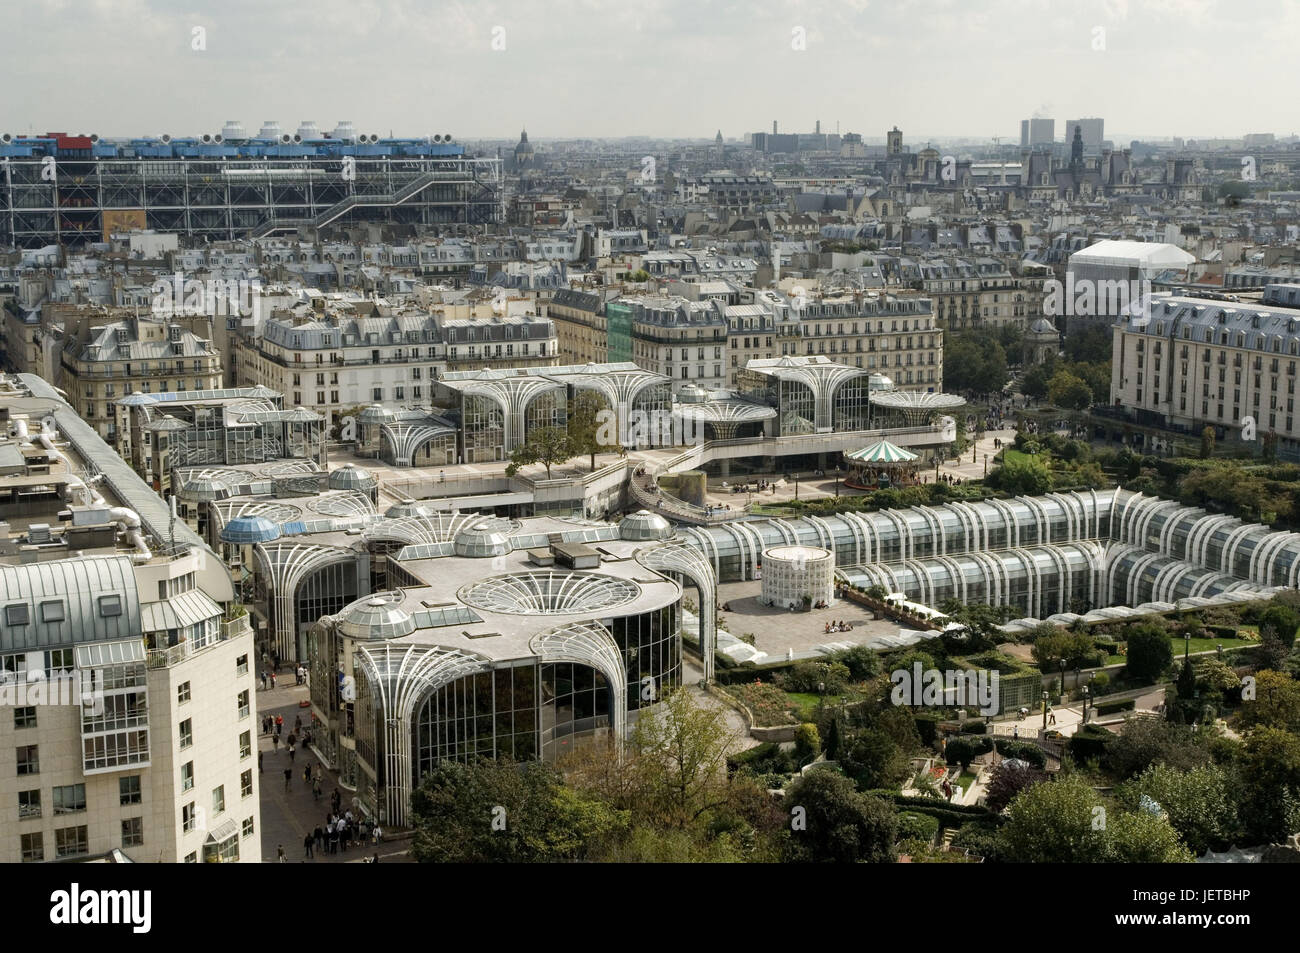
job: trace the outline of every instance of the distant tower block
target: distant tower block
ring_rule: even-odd
[[[763,552],[761,602],[781,608],[795,607],[800,610],[804,605],[804,597],[808,595],[812,605],[821,602],[829,604],[834,596],[834,555],[830,550],[814,547],[790,545],[773,547]]]
[[[890,156],[900,155],[902,152],[902,133],[896,126],[887,133],[887,154]]]

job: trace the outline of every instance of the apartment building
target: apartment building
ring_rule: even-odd
[[[1300,284],[1269,285],[1259,303],[1158,293],[1146,297],[1113,325],[1112,403],[1134,422],[1195,436],[1206,426],[1216,427],[1220,438],[1230,435],[1248,437],[1247,417],[1254,420],[1255,441],[1273,433],[1279,458],[1300,460],[1300,416],[1296,414],[1296,381],[1300,355]]]
[[[434,380],[447,371],[502,366],[539,366],[557,363],[559,346],[551,320],[531,314],[507,315],[448,317],[446,310],[394,309],[376,302],[342,302],[336,308],[318,300],[315,308],[272,316],[263,323],[260,334],[241,336],[237,347],[240,386],[263,386],[283,394],[290,406],[308,408],[333,421],[340,410],[376,403],[428,406]]]
[[[209,337],[196,334],[193,328],[209,328],[209,319],[128,314],[105,322],[106,313],[80,310],[66,315],[61,335],[55,330],[50,343],[61,345],[55,383],[68,394],[80,416],[111,444],[117,440],[115,401],[137,391],[148,394],[180,390],[207,390],[222,386],[222,358]]]
[[[0,378],[0,695],[8,701],[0,715],[0,802],[14,811],[0,836],[0,861],[25,862],[88,859],[119,849],[136,862],[260,862],[253,638],[246,613],[235,604],[230,574],[212,551],[181,520],[172,525],[168,508],[45,381],[33,375]],[[78,475],[96,471],[95,482]]]

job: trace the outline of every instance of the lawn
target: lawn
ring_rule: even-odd
[[[820,702],[824,699],[825,703],[829,705],[838,705],[844,696],[827,694],[823,696],[815,693],[786,692],[786,696],[790,701],[791,705],[799,710],[801,722],[809,722],[815,720],[815,714]]]
[[[1242,639],[1224,638],[1193,638],[1190,642],[1190,651],[1194,654],[1201,652],[1215,652],[1218,646],[1222,645],[1225,652],[1248,648],[1258,645],[1258,643]],[[1174,638],[1172,642],[1175,658],[1180,659],[1183,655],[1185,643],[1183,639]],[[1114,654],[1107,658],[1106,665],[1123,664],[1127,661],[1124,655]]]
[[[1050,467],[1050,454],[1045,453],[1035,454],[1027,454],[1023,452],[1012,448],[1008,448],[1003,451],[1003,463],[1038,461],[1042,463],[1046,466]]]

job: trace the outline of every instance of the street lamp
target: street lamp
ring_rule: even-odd
[[[1086,725],[1088,718],[1088,712],[1090,696],[1090,685],[1084,685],[1082,690],[1083,692],[1083,716],[1082,723]]]
[[[797,473],[793,477],[794,481],[795,491],[794,498],[797,502],[798,498],[799,480]]]
[[[1042,706],[1043,728],[1044,733],[1046,732],[1048,719],[1048,706],[1049,692],[1045,690],[1042,693]]]

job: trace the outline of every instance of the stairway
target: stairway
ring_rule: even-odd
[[[353,194],[336,203],[312,218],[290,219],[268,219],[257,226],[249,234],[251,238],[264,238],[277,231],[293,229],[306,226],[321,228],[356,207],[382,207],[402,204],[441,178],[450,177],[459,180],[465,178],[461,173],[429,172],[418,177],[396,192],[365,195]]]

